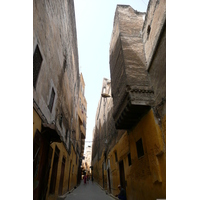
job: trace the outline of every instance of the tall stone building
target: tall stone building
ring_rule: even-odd
[[[84,157],[84,150],[86,134],[86,130],[87,116],[87,102],[85,96],[85,84],[82,73],[81,72],[80,77],[79,93],[78,112],[80,128],[80,134],[78,138],[76,139],[80,138],[81,156],[79,172],[79,174],[80,178],[83,173],[83,168],[81,168],[81,166],[83,162],[82,158]]]
[[[34,199],[54,199],[70,190],[76,186],[80,179],[80,165],[82,153],[81,134],[81,125],[78,115],[79,106],[78,105],[80,84],[78,54],[74,4],[73,1],[33,0],[33,4],[33,187],[33,195]]]
[[[86,133],[87,114],[87,102],[85,96],[85,84],[82,73],[80,75],[80,80],[79,95],[79,99],[78,106],[79,104],[78,114],[79,118],[80,130],[81,135],[78,137],[81,138],[81,156],[83,156],[84,150],[85,141]]]
[[[166,198],[166,0],[150,0],[148,6],[146,13],[138,12],[129,6],[121,5],[117,5],[114,20],[113,31],[110,44],[110,59],[111,89],[101,96],[107,102],[109,98],[110,105],[98,106],[96,120],[93,142],[93,147],[92,162],[94,178],[99,184],[114,195],[118,193],[117,187],[119,183],[126,191],[127,199],[150,200]],[[99,113],[105,113],[100,115]]]

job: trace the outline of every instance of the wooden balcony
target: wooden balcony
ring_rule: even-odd
[[[122,6],[118,5],[116,11],[113,30],[110,47],[110,65],[111,83],[113,102],[113,117],[115,121],[115,125],[117,129],[129,129],[135,126],[140,120],[151,108],[154,102],[154,92],[151,86],[150,79],[147,71],[146,70],[146,62],[144,52],[143,42],[141,32],[143,23],[143,19],[144,13],[137,12],[129,6]]]

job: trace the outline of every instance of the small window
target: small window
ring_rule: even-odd
[[[128,161],[129,167],[132,163],[131,162],[131,154],[129,152],[128,157]]]
[[[151,26],[149,25],[148,25],[147,30],[147,36],[148,38],[151,30]]]
[[[144,151],[143,147],[142,138],[141,138],[136,142],[137,152],[138,158],[142,157],[144,155]]]
[[[118,162],[117,153],[115,150],[115,161]]]
[[[51,98],[50,99],[48,109],[49,107],[50,112],[52,112],[53,105],[55,96],[55,92],[53,88],[52,89],[51,94]]]
[[[40,51],[38,46],[37,44],[33,57],[33,85],[35,89],[36,87],[36,85],[37,81],[41,66],[43,59]]]

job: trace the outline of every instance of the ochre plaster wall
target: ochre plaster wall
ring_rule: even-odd
[[[158,198],[166,198],[166,157],[165,142],[165,138],[161,132],[160,126],[156,123],[154,119],[154,115],[151,109],[148,114],[144,116],[138,124],[134,129],[124,133],[120,139],[108,154],[108,158],[110,158],[110,170],[111,192],[114,196],[119,193],[117,187],[120,182],[119,162],[123,159],[126,185],[127,200],[135,200],[133,199],[141,200],[154,200]],[[102,186],[102,164],[104,157],[103,153],[100,160],[95,162],[93,171],[94,175],[94,179]],[[138,158],[137,152],[136,143],[140,138],[142,138],[144,153],[142,157]],[[132,154],[131,155],[131,164],[129,167],[128,160],[128,153]],[[166,129],[166,115],[163,120],[163,129]],[[117,157],[118,161],[116,163],[115,156],[115,152],[117,152]]]
[[[53,150],[51,165],[50,174],[49,176],[50,178],[51,176],[53,164],[55,150],[55,146],[57,146],[60,151],[59,156],[58,167],[57,172],[57,176],[55,189],[55,193],[53,194],[49,194],[50,182],[51,181],[49,177],[49,179],[48,182],[48,189],[46,199],[51,200],[56,200],[59,195],[58,193],[59,189],[60,179],[62,163],[63,155],[66,159],[65,164],[64,177],[63,181],[63,185],[62,194],[64,194],[68,191],[69,191],[75,187],[76,185],[77,187],[77,177],[78,161],[76,165],[76,155],[73,146],[71,146],[71,151],[70,157],[63,144],[64,143],[52,143],[51,146]],[[70,167],[70,161],[71,163],[71,170]],[[70,174],[70,181],[69,178],[69,172]],[[69,190],[68,189],[68,182],[69,184]],[[74,171],[73,168],[73,164],[74,166]],[[70,168],[70,173],[69,171]],[[73,169],[73,174],[72,172]]]

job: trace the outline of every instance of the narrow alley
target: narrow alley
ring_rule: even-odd
[[[91,199],[100,200],[104,199],[105,200],[111,200],[116,199],[105,193],[107,192],[101,188],[96,182],[88,181],[85,185],[83,181],[84,180],[82,180],[79,186],[70,193],[66,195],[63,195],[63,198],[60,197],[59,200],[80,200],[78,199],[86,200]]]
[[[96,20],[90,25],[91,31],[89,32],[94,38],[84,36],[85,45],[78,46],[80,30],[76,23],[87,14],[75,8],[80,7],[81,2],[73,1],[33,0],[33,156],[33,200],[81,199],[93,200],[115,199],[118,194],[120,199],[133,200],[147,200],[166,199],[166,0],[147,0],[149,6],[138,12],[138,7],[134,5],[113,3],[109,4],[100,2],[95,6],[91,3],[95,12],[99,12],[101,20],[103,20],[105,7],[110,17],[110,25],[101,27],[97,32],[94,23],[98,28],[107,21],[107,17],[98,24]],[[102,51],[107,52],[105,56],[99,52],[100,45],[96,42],[104,42],[103,32],[108,32],[109,37],[108,46]],[[84,185],[82,178],[95,180]],[[86,65],[82,65],[82,55],[87,61]],[[106,62],[98,67],[99,60],[106,60]],[[92,62],[91,70],[83,71]],[[82,46],[87,54],[84,57],[81,50]],[[103,66],[107,66],[108,76],[104,71]],[[84,19],[84,34],[86,29],[85,23],[88,21]],[[91,47],[89,42],[93,42],[96,46]],[[94,14],[89,12],[89,15],[92,19]],[[101,36],[95,35],[99,32]],[[95,51],[95,55],[90,54]]]

